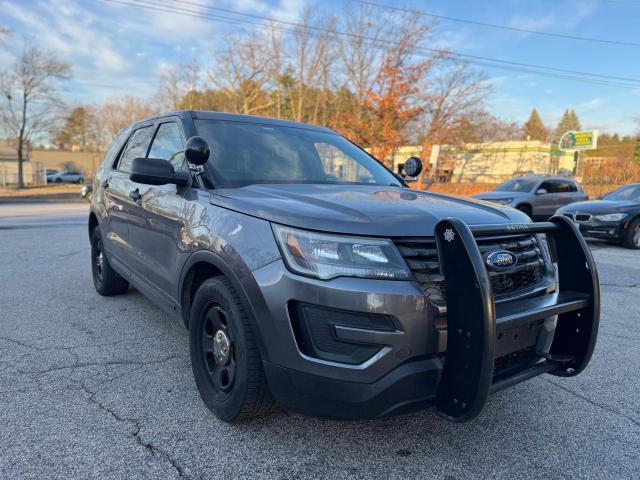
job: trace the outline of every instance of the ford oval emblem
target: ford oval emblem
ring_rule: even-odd
[[[514,267],[518,261],[517,257],[514,253],[504,250],[499,250],[490,253],[486,259],[486,263],[489,268],[495,271],[499,271],[508,269]]]

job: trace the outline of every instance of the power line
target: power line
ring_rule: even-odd
[[[271,28],[283,31],[298,32],[303,28],[306,34],[311,35],[309,30],[323,33],[332,37],[344,37],[367,41],[378,47],[385,46],[397,46],[397,43],[375,38],[286,21],[260,15],[244,13],[218,7],[213,7],[193,2],[174,0],[178,5],[184,5],[221,12],[222,14],[207,13],[200,10],[195,10],[182,6],[177,7],[151,0],[104,0],[111,3],[115,3],[167,13],[179,14],[214,21],[223,21],[227,23],[248,24],[263,29],[267,28],[264,24],[249,20],[245,17],[271,22]],[[615,76],[516,62],[423,47],[418,47],[416,54],[422,56],[436,54],[459,58],[469,62],[487,67],[534,74],[601,85],[631,89],[640,88],[640,79],[635,78]],[[288,29],[276,24],[287,25],[294,27]]]
[[[249,17],[265,21],[275,22],[292,26],[298,28],[310,29],[326,33],[383,43],[392,46],[398,46],[397,43],[345,32],[330,30],[324,28],[312,26],[306,26],[298,23],[271,18],[261,15],[245,13],[219,7],[214,7],[199,3],[187,0],[173,0],[174,3],[193,6],[235,15]],[[561,73],[582,75],[614,80],[620,80],[634,82],[640,82],[639,78],[619,77],[557,68],[490,58],[481,56],[460,53],[447,50],[447,54],[468,59],[499,63],[513,66],[524,67],[548,70]],[[427,51],[431,53],[441,54],[444,51],[438,49],[423,47],[419,47],[419,50]],[[153,3],[149,0],[129,0],[138,3]],[[155,5],[159,4],[156,0]]]
[[[425,11],[416,9],[411,9],[373,2],[366,0],[355,0],[359,3],[379,8],[421,15],[431,18],[474,25],[479,26],[497,29],[501,29],[523,33],[574,40],[584,41],[607,44],[636,47],[640,47],[640,43],[605,39],[565,34],[554,32],[548,32],[490,23],[456,17],[426,13]]]

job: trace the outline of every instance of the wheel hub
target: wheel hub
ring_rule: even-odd
[[[229,358],[231,343],[226,333],[222,330],[218,330],[214,335],[213,344],[214,355],[219,365],[223,366],[227,364],[229,360]]]

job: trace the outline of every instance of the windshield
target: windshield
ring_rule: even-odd
[[[640,201],[640,185],[633,185],[629,186],[622,187],[608,194],[603,197],[604,200],[621,201]]]
[[[530,192],[536,184],[538,180],[523,179],[519,178],[515,178],[504,182],[496,187],[494,191],[522,192]]]
[[[260,183],[311,183],[384,185],[401,186],[400,181],[390,172],[366,153],[339,135],[297,128],[250,123],[209,120],[196,120],[197,133],[208,141],[211,151],[209,163],[213,168],[216,185],[224,187],[239,187]]]

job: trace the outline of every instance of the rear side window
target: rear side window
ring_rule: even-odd
[[[569,193],[578,191],[576,186],[574,182],[567,180],[547,180],[541,184],[539,188],[545,189],[550,193]]]
[[[145,157],[154,130],[153,126],[147,126],[134,131],[120,158],[117,169],[122,172],[129,173],[131,169],[131,162],[136,158]]]
[[[152,144],[148,155],[150,158],[163,159],[168,161],[173,165],[175,172],[184,169],[186,164],[184,154],[183,146],[179,126],[175,123],[161,123]]]

